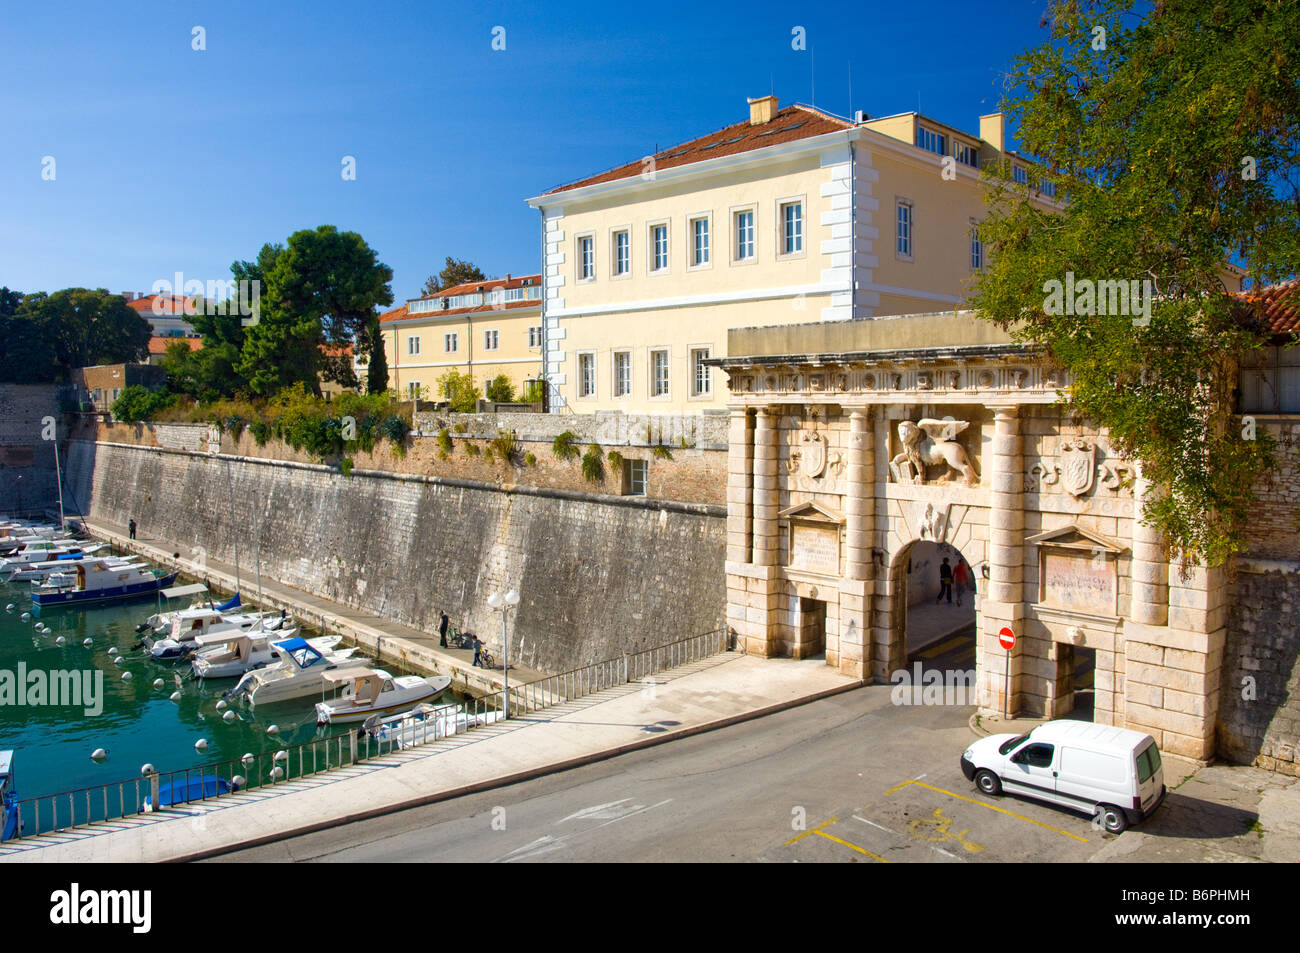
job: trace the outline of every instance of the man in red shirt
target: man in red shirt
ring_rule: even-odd
[[[966,588],[969,577],[968,570],[965,560],[959,557],[957,566],[955,568],[953,575],[955,585],[957,600],[956,604],[960,607],[962,604],[962,596]]]

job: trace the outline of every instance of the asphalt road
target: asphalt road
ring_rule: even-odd
[[[959,756],[974,738],[967,725],[972,708],[892,705],[890,686],[870,686],[770,716],[506,788],[402,812],[219,857],[216,861],[395,861],[399,862],[588,861],[756,861],[928,862],[1085,860],[1115,838],[1091,826],[1089,817],[1010,797],[991,799],[980,795],[960,773]]]

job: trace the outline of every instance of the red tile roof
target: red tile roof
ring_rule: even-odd
[[[163,355],[170,344],[178,341],[186,343],[192,352],[202,348],[202,339],[195,337],[161,336],[152,336],[149,341],[148,350],[151,355]]]
[[[381,323],[386,322],[401,320],[407,317],[407,306],[403,305],[381,314],[378,319]]]
[[[486,279],[482,281],[468,282],[442,289],[434,293],[421,296],[420,300],[469,293],[474,293],[481,289],[489,291],[501,288],[511,289],[529,286],[541,286],[541,274],[537,274],[512,276],[507,279]]]
[[[1300,331],[1300,280],[1295,278],[1253,291],[1240,292],[1236,296],[1249,304],[1253,318],[1258,329],[1269,334],[1282,335]]]
[[[188,298],[181,296],[169,296],[149,294],[128,302],[127,306],[144,315],[183,317],[189,315],[199,314],[199,301],[195,298]],[[158,312],[154,311],[154,299],[159,299]]]
[[[497,312],[529,308],[540,309],[541,303],[540,299],[504,302],[494,305],[483,305],[451,309],[436,310],[410,314],[405,306],[382,314],[378,320],[382,323],[411,319],[440,319],[461,315]]]
[[[852,128],[854,124],[811,107],[796,104],[780,110],[770,122],[752,126],[747,119],[718,131],[661,151],[653,156],[653,169],[658,172],[715,158],[739,154],[771,146]],[[543,194],[549,195],[586,186],[640,175],[649,169],[644,158],[639,158],[614,169],[552,189]]]

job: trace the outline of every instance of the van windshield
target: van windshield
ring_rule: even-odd
[[[1153,742],[1137,756],[1137,766],[1139,782],[1144,783],[1151,779],[1161,768],[1161,761],[1157,746]]]
[[[1000,745],[998,750],[1000,755],[1005,755],[1012,751],[1029,738],[1029,733],[1025,734],[1009,740]]]

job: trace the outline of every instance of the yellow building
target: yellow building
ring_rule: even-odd
[[[459,285],[413,300],[379,317],[389,369],[389,389],[437,401],[437,379],[452,369],[473,375],[481,396],[487,382],[504,373],[510,379],[520,400],[528,382],[540,379],[542,370],[541,275],[516,276]]]
[[[584,412],[608,408],[640,413],[691,412],[725,407],[728,387],[703,361],[725,356],[729,328],[869,318],[880,315],[938,311],[961,306],[985,257],[977,229],[985,208],[979,168],[1003,158],[1046,209],[1056,204],[1049,190],[1040,192],[1031,164],[1006,150],[1002,115],[980,117],[980,135],[967,134],[914,113],[851,121],[799,104],[780,110],[775,96],[749,100],[749,120],[527,200],[542,215],[544,243],[543,313],[552,404]]]

